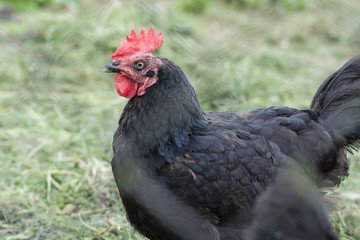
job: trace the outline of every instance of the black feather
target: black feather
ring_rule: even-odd
[[[325,203],[321,195],[318,190],[303,172],[293,169],[281,170],[275,184],[269,187],[263,195],[258,199],[254,212],[255,216],[251,225],[244,233],[244,239],[249,240],[288,240],[292,239],[317,240],[338,240],[332,229],[327,208]]]
[[[338,70],[328,78],[325,81],[318,90],[313,99],[310,107],[319,112],[321,116],[325,119],[325,123],[328,128],[332,129],[339,134],[345,139],[347,145],[346,147],[350,150],[359,148],[360,128],[360,56],[356,56],[351,59]],[[341,138],[340,140],[339,139],[341,145]]]
[[[299,169],[319,186],[336,186],[347,174],[349,164],[344,151],[346,144],[354,144],[360,137],[359,82],[360,68],[359,57],[352,60],[325,81],[316,94],[310,109],[299,110],[285,107],[273,107],[255,110],[240,117],[233,113],[223,112],[204,112],[201,108],[194,90],[180,67],[168,60],[160,58],[163,64],[159,66],[158,79],[156,83],[147,89],[146,95],[133,97],[125,107],[119,122],[119,127],[115,134],[113,143],[114,157],[112,163],[115,179],[130,222],[140,233],[152,239],[242,239],[242,232],[249,223],[256,199],[276,180],[279,168],[285,167]],[[186,231],[180,232],[178,226],[184,224]],[[321,202],[313,207],[321,206]]]

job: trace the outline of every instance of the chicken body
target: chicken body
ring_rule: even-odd
[[[240,117],[233,113],[204,112],[199,105],[196,95],[185,75],[177,65],[165,58],[155,58],[162,63],[157,66],[157,82],[146,90],[146,94],[132,97],[124,109],[113,143],[114,156],[112,166],[117,185],[130,222],[141,233],[151,239],[243,239],[241,233],[250,221],[253,207],[256,199],[275,178],[280,167],[300,168],[320,186],[337,185],[347,175],[348,163],[344,151],[345,147],[357,142],[360,127],[359,110],[360,63],[359,58],[352,59],[342,68],[327,79],[328,83],[337,82],[334,86],[326,84],[320,88],[312,104],[313,109],[298,110],[285,107],[274,107],[256,110]],[[345,127],[337,121],[344,113],[349,124]],[[342,86],[346,87],[346,96],[338,91]]]

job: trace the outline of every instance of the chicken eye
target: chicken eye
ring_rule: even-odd
[[[137,62],[135,63],[135,67],[137,70],[141,70],[145,67],[145,63],[142,61]]]

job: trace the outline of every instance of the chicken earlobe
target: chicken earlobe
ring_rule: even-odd
[[[146,78],[145,82],[141,85],[137,92],[137,95],[140,96],[144,95],[146,93],[146,89],[151,86],[155,84],[157,80],[157,78],[155,77],[151,77],[153,78],[147,77],[149,78]]]

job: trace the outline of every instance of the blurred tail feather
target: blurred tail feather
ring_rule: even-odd
[[[257,202],[254,213],[254,219],[250,227],[245,230],[244,235],[244,240],[287,240],[291,239],[308,240],[338,240],[337,236],[334,233],[329,218],[328,210],[324,200],[317,188],[303,173],[293,169],[282,169],[279,173],[276,183],[268,188],[265,193],[261,195]]]

